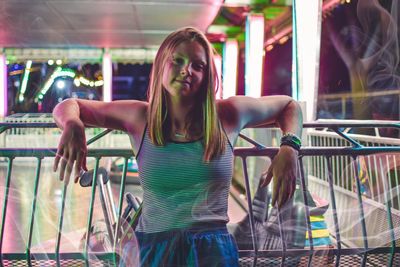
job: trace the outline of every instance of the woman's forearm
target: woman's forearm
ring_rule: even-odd
[[[301,108],[297,101],[293,100],[291,100],[286,106],[277,121],[278,124],[283,133],[292,133],[300,137],[301,137],[303,125],[303,118]]]
[[[59,128],[64,129],[67,124],[70,123],[74,123],[83,124],[80,118],[80,109],[78,104],[76,100],[74,99],[67,99],[60,103],[56,105],[56,106],[53,111],[53,117],[56,123]]]

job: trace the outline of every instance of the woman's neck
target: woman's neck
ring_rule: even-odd
[[[168,109],[169,118],[171,123],[171,127],[176,130],[180,132],[187,130],[187,118],[193,107],[193,104],[188,101],[183,101],[183,99],[171,98],[170,100],[169,98]]]
[[[201,123],[198,121],[193,121],[197,119],[188,117],[193,115],[193,104],[189,103],[185,103],[179,102],[170,101],[168,111],[171,129],[170,136],[171,139],[179,141],[190,141],[193,139],[197,139],[201,137],[201,133],[197,130],[193,130],[198,128],[193,125],[193,123]]]

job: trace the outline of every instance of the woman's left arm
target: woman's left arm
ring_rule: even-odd
[[[260,125],[275,124],[281,129],[284,135],[293,135],[301,138],[303,121],[301,109],[298,103],[290,97],[286,96],[269,96],[258,98],[254,98],[243,96],[235,96],[226,100],[223,106],[228,107],[229,113],[234,120],[238,131],[244,128],[256,126]],[[273,191],[272,204],[282,206],[287,200],[293,196],[296,186],[296,177],[298,174],[298,152],[295,146],[291,146],[286,144],[282,144],[277,154],[274,158],[270,167],[265,174],[265,179],[260,186],[267,186],[271,181],[273,177]]]

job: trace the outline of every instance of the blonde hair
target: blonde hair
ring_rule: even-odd
[[[217,156],[222,154],[225,149],[226,143],[226,137],[221,126],[219,121],[215,103],[215,91],[218,87],[219,81],[214,60],[214,50],[204,34],[195,28],[191,27],[186,27],[177,30],[168,35],[161,45],[156,55],[151,72],[148,94],[149,107],[148,112],[148,123],[150,139],[153,144],[160,146],[165,145],[165,138],[169,133],[171,126],[168,117],[168,106],[167,95],[162,85],[163,69],[168,59],[178,45],[184,42],[197,42],[202,45],[206,52],[207,64],[206,72],[202,86],[199,91],[199,103],[195,103],[193,112],[190,112],[194,119],[198,119],[202,121],[202,126],[204,153],[204,160],[208,161]],[[193,124],[188,122],[191,128]]]

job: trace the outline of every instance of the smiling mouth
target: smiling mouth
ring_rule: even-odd
[[[178,82],[182,84],[186,84],[190,86],[191,83],[189,81],[179,80],[175,80]]]

